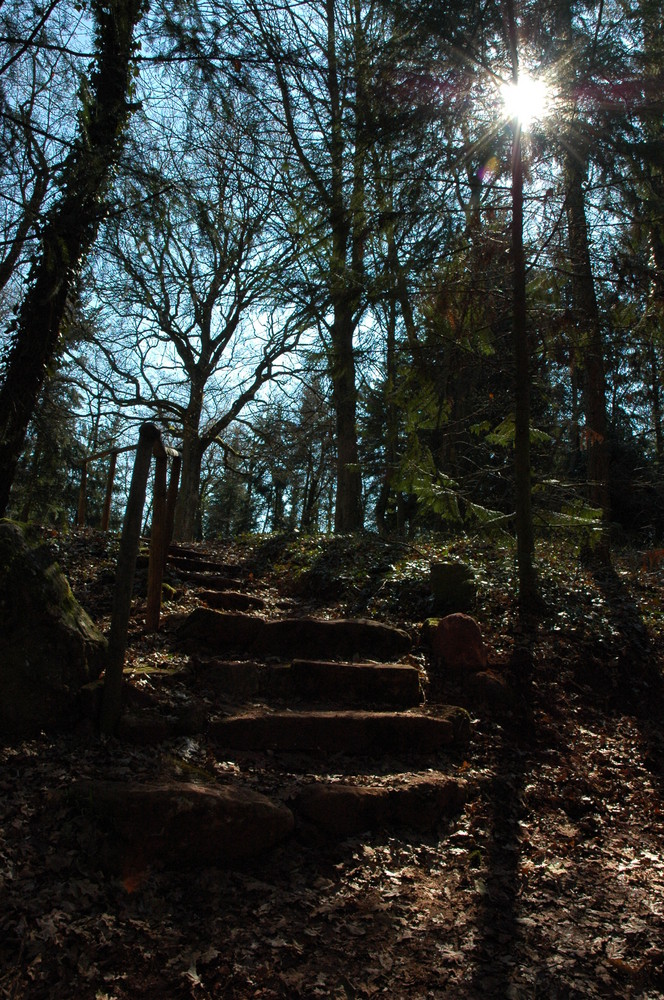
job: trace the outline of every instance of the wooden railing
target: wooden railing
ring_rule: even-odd
[[[163,445],[160,429],[151,423],[143,423],[140,429],[128,500],[121,537],[116,573],[102,708],[102,732],[111,735],[120,720],[123,672],[134,579],[140,542],[141,527],[151,461],[155,457],[155,470],[153,492],[153,511],[150,545],[146,615],[146,626],[149,631],[157,631],[159,624],[163,575],[168,549],[172,535],[181,461],[179,453]],[[168,460],[172,462],[170,481],[167,486]],[[132,449],[116,449],[115,454]],[[113,454],[112,450],[95,457]],[[107,495],[113,488],[109,477],[110,486]]]

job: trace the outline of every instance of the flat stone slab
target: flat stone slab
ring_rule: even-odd
[[[250,652],[291,658],[313,656],[318,659],[340,658],[353,660],[356,656],[380,659],[398,658],[411,648],[411,638],[405,631],[372,620],[352,619],[327,620],[314,618],[267,620],[259,616],[217,611],[209,608],[197,608],[188,617],[180,629],[180,637],[186,641],[192,640],[212,647],[216,652],[242,649]]]
[[[296,619],[292,618],[266,622],[266,628],[259,639],[259,647],[263,652],[294,657],[312,656],[323,659],[332,658],[352,659],[357,656],[381,659],[397,658],[410,650],[412,643],[410,636],[403,630],[378,622],[362,619]]]
[[[207,731],[210,738],[220,745],[229,749],[323,752],[338,752],[348,754],[363,754],[428,753],[468,742],[470,735],[470,718],[464,709],[444,705],[436,716],[410,713],[354,711],[328,711],[256,713],[246,713],[211,722]]]
[[[196,583],[204,585],[212,590],[231,590],[237,587],[238,583],[237,578],[221,574],[208,573],[190,570],[178,567],[172,566],[172,568],[180,579],[192,583]]]
[[[171,568],[179,572],[181,570],[206,572],[226,576],[236,580],[245,575],[239,566],[207,559],[197,555],[171,552],[168,557],[168,563]]]
[[[312,705],[334,705],[339,708],[358,707],[410,708],[420,704],[419,673],[415,667],[398,664],[350,663],[331,661],[292,660],[292,664],[282,663],[265,663],[253,660],[228,660],[216,659],[198,660],[196,674],[197,680],[217,694],[230,698],[242,699],[254,696],[265,698],[295,698],[306,701]]]
[[[171,867],[185,868],[229,865],[264,853],[286,838],[294,829],[294,815],[288,807],[254,791],[233,786],[209,786],[186,783],[141,784],[135,782],[79,781],[67,792],[93,817],[108,836],[108,863],[127,872],[142,871],[154,862]]]
[[[263,610],[266,606],[266,601],[259,597],[241,592],[227,590],[225,591],[205,591],[199,592],[198,597],[211,607],[219,610],[234,611]]]
[[[199,549],[177,542],[171,542],[168,548],[168,557],[172,556],[184,558],[190,557],[196,559],[200,558],[201,554]]]
[[[296,816],[317,827],[324,836],[332,838],[346,837],[366,831],[405,827],[420,831],[430,831],[444,819],[457,814],[465,803],[467,796],[467,784],[461,780],[442,775],[426,776],[414,775],[406,778],[403,783],[392,786],[358,786],[342,783],[313,783],[302,788],[294,797],[291,804]]]
[[[294,659],[290,667],[292,690],[302,697],[316,698],[320,701],[334,700],[343,705],[372,702],[409,707],[419,704],[421,700],[418,669],[412,666],[399,664],[373,663],[346,663],[301,659]]]

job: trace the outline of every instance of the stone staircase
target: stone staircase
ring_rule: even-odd
[[[129,843],[133,837],[150,844],[159,857],[181,857],[177,840],[191,858],[210,859],[210,849],[191,850],[194,829],[223,830],[221,860],[230,862],[260,853],[287,837],[340,838],[383,829],[432,830],[462,809],[467,789],[457,770],[470,736],[470,719],[465,709],[424,703],[422,677],[410,653],[413,638],[403,630],[370,620],[282,616],[277,604],[256,592],[257,582],[241,567],[204,558],[194,547],[173,546],[168,557],[167,578],[196,598],[197,607],[172,631],[171,640],[191,665],[177,676],[197,703],[171,715],[147,706],[128,711],[122,719],[120,737],[146,744],[185,737],[204,741],[208,754],[233,766],[233,781],[220,792],[219,786],[184,785],[132,787],[132,809],[138,823],[133,829],[121,788],[117,802],[107,782],[95,797],[85,785],[82,797]],[[250,758],[252,781],[247,783],[242,766]],[[152,835],[144,818],[157,815]]]

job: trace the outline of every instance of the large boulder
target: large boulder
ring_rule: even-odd
[[[68,583],[46,545],[30,546],[21,526],[9,521],[1,521],[0,530],[0,735],[12,738],[30,737],[42,731],[65,728],[76,721],[80,712],[80,692],[85,685],[99,677],[104,665],[107,642],[74,598]]]

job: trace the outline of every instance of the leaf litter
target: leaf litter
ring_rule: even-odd
[[[649,1000],[664,997],[664,842],[661,621],[651,609],[662,596],[662,576],[637,570],[638,559],[626,553],[613,580],[602,580],[557,557],[547,562],[546,597],[552,610],[536,627],[514,619],[510,603],[510,567],[486,550],[485,586],[476,612],[495,660],[518,692],[512,706],[497,711],[474,705],[472,745],[449,766],[472,787],[469,802],[459,818],[433,835],[377,833],[331,845],[294,840],[241,870],[165,871],[156,864],[139,879],[122,878],[104,871],[96,833],[66,797],[52,794],[78,778],[99,776],[119,780],[191,779],[192,767],[212,782],[241,780],[267,791],[277,786],[276,762],[257,754],[216,761],[203,738],[175,740],[156,747],[133,747],[80,734],[48,737],[0,748],[0,992],[1,998],[121,1000],[169,998],[496,998],[634,997]],[[186,688],[138,669],[172,660],[167,630],[153,640],[134,624],[129,659],[138,671],[131,683],[170,704],[186,698]],[[404,602],[420,594],[395,551],[388,560],[381,551],[379,562],[393,582],[383,587],[377,570],[362,575],[374,588],[372,610],[388,620],[417,622],[419,616]],[[97,544],[92,557],[81,537],[63,551],[78,595],[100,621],[108,611],[107,595],[97,578],[107,572]],[[358,601],[359,557],[355,557],[353,589],[331,604],[329,581],[323,581],[321,607],[335,615]],[[279,601],[279,576],[262,564],[264,593]],[[526,672],[510,657],[516,645],[531,653]],[[290,761],[293,782],[312,780],[312,773]],[[185,614],[193,602],[186,592],[171,610]],[[391,761],[381,761],[377,776],[389,776]]]

